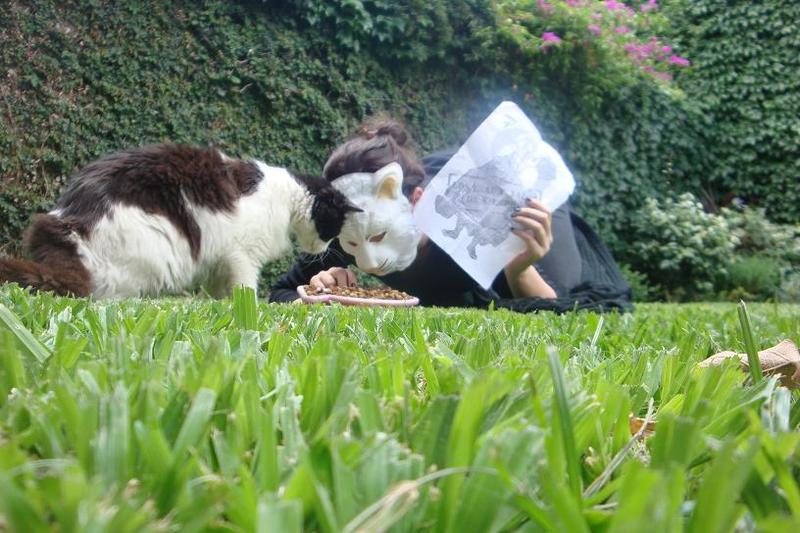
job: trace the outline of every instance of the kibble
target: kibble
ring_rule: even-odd
[[[412,299],[413,297],[405,292],[383,287],[374,288],[352,287],[339,287],[339,286],[321,289],[307,285],[303,287],[308,295],[313,296],[328,294],[357,298],[372,299],[395,300],[403,300]]]

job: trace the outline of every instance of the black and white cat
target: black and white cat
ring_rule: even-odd
[[[111,154],[83,168],[74,176],[50,213],[37,215],[24,236],[24,247],[32,260],[0,257],[0,280],[64,294],[102,298],[151,296],[178,292],[201,284],[214,297],[225,297],[235,285],[243,285],[255,288],[261,266],[289,251],[292,233],[302,250],[320,254],[339,233],[348,214],[359,210],[323,178],[293,175],[283,168],[271,167],[260,161],[229,158],[215,149],[161,144]]]

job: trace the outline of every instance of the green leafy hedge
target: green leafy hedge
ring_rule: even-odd
[[[694,66],[677,80],[688,96],[697,103],[708,123],[706,148],[715,164],[709,168],[708,181],[712,198],[725,201],[734,196],[742,197],[749,203],[764,207],[773,220],[785,222],[800,222],[800,131],[800,34],[797,23],[800,18],[800,3],[778,1],[754,2],[743,0],[679,0],[671,2],[670,12],[676,36],[689,52]]]

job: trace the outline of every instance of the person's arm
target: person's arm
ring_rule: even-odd
[[[546,255],[549,250],[553,239],[552,232],[552,214],[544,205],[535,200],[527,200],[526,205],[516,211],[512,218],[517,224],[517,228],[511,230],[525,243],[526,250],[517,255],[504,269],[505,276],[513,297],[517,298],[524,297],[557,298],[556,291],[546,282],[532,265]]]
[[[521,272],[517,272],[506,270],[506,278],[513,297],[517,298],[522,297],[535,297],[552,299],[557,297],[556,291],[544,280],[536,269],[532,266],[529,266]]]
[[[346,267],[350,261],[350,256],[344,253],[336,241],[330,245],[329,250],[320,255],[314,255],[302,254],[289,271],[280,277],[275,283],[271,289],[269,297],[269,302],[284,303],[297,301],[299,297],[296,288],[301,285],[308,285],[312,278],[321,272],[336,267]]]

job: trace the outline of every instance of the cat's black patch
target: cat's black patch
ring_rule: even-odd
[[[74,226],[85,238],[101,217],[109,213],[112,204],[118,203],[138,207],[148,213],[162,215],[172,222],[188,240],[193,258],[197,258],[200,250],[201,236],[200,228],[189,211],[186,200],[213,211],[233,211],[238,197],[253,194],[263,176],[253,162],[225,158],[216,149],[164,144],[137,148],[108,155],[80,170],[70,182],[54,208],[61,210],[60,216]]]
[[[328,241],[338,236],[348,213],[363,211],[349,202],[346,196],[336,189],[325,178],[304,175],[294,174],[295,178],[306,187],[314,197],[311,212],[311,217],[321,240]]]

